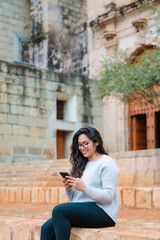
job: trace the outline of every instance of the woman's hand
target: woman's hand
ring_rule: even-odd
[[[64,186],[69,193],[72,189],[72,186],[68,183],[66,178],[63,179]]]
[[[70,186],[76,189],[76,190],[84,192],[86,187],[86,186],[82,180],[83,179],[71,177],[67,176],[66,178],[66,182],[68,182],[69,186]]]

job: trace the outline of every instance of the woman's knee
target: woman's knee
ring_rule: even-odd
[[[62,204],[58,205],[53,209],[52,213],[52,217],[54,218],[58,216],[58,217],[65,214],[65,213],[67,209],[67,203]]]

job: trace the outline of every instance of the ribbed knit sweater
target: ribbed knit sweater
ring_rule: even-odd
[[[119,169],[112,158],[106,155],[102,155],[101,157],[94,161],[88,161],[86,165],[85,169],[81,178],[85,184],[86,188],[84,192],[79,191],[73,188],[70,192],[65,191],[67,197],[73,202],[96,202],[96,204],[104,210],[112,219],[115,223],[116,223],[119,206],[118,197],[116,191],[116,187],[119,174]]]

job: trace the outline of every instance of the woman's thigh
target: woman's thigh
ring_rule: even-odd
[[[93,202],[85,202],[81,203],[73,202],[69,202],[71,203],[67,203],[61,204],[59,205],[54,208],[52,216],[53,216],[53,221],[56,220],[56,217],[64,217],[68,219],[70,221],[71,227],[89,227],[93,228],[106,227],[114,226],[115,224],[111,218],[98,206]]]

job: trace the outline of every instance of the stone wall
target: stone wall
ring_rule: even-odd
[[[49,159],[56,158],[56,131],[59,130],[69,131],[70,135],[67,145],[70,146],[71,136],[75,130],[84,125],[93,125],[101,130],[101,114],[100,101],[96,100],[93,92],[94,82],[82,77],[64,74],[57,74],[51,71],[46,71],[23,65],[3,62],[1,60],[0,65],[0,138],[1,142],[0,147],[0,161],[3,162],[27,161]],[[68,100],[69,108],[73,110],[68,113],[67,119],[61,120],[56,120],[56,102],[57,98],[63,100]],[[73,102],[72,100],[72,96],[75,96]]]
[[[147,187],[160,186],[160,149],[154,149],[152,150],[147,150],[129,151],[116,153],[112,153],[111,156],[116,160],[117,164],[120,169],[120,174],[118,182],[118,187]]]
[[[24,35],[29,36],[30,34],[30,6],[29,1],[25,0],[19,0],[13,1],[7,0],[5,1],[0,1],[0,59],[6,61],[13,61],[14,57],[14,34],[15,32],[21,35]]]

